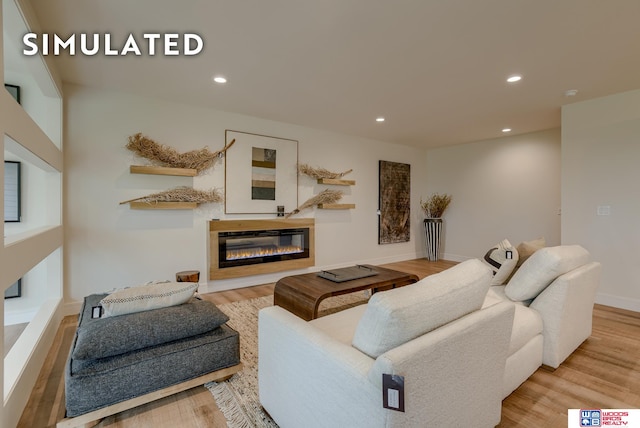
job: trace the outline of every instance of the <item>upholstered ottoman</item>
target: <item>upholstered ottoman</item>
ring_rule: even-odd
[[[87,414],[88,422],[176,392],[214,380],[222,380],[241,369],[239,349],[239,334],[225,324],[229,318],[212,303],[194,298],[185,303],[164,308],[104,318],[92,318],[92,313],[106,294],[97,294],[86,297],[79,318],[78,328],[70,352],[65,371],[65,384],[67,419]],[[131,400],[148,394],[150,400]],[[170,390],[165,394],[149,394],[163,389]],[[131,401],[130,405],[113,405]],[[191,380],[198,380],[195,384],[187,382]]]

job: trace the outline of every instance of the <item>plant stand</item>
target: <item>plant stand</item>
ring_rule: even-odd
[[[424,219],[424,223],[426,238],[426,256],[429,261],[435,261],[439,260],[440,241],[441,237],[443,221],[442,218],[428,218]]]

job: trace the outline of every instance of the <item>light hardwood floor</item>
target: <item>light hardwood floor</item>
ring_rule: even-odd
[[[29,323],[22,323],[20,324],[8,325],[4,326],[4,357],[6,357],[8,353],[20,336],[25,329]]]
[[[640,408],[640,313],[627,311],[596,305],[594,312],[593,334],[555,372],[541,368],[503,402],[502,421],[499,427],[567,427],[567,408]],[[155,428],[196,427],[225,427],[225,420],[210,393],[202,386],[104,419],[97,427],[151,427]],[[28,428],[51,427],[64,416],[64,365],[76,327],[76,317],[66,317],[61,324],[50,352],[18,426]],[[273,294],[273,284],[203,295],[218,305]],[[383,265],[390,268],[416,274],[421,278],[455,264],[447,261],[429,262],[426,258]]]

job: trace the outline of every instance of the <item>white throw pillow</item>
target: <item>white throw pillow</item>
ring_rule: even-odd
[[[514,269],[511,273],[509,277],[505,282],[505,284],[508,283],[513,276],[526,260],[536,251],[546,246],[546,242],[544,237],[529,241],[523,241],[516,247],[518,252],[518,260],[516,265]]]
[[[383,353],[480,308],[488,291],[492,273],[478,258],[461,263],[440,273],[425,278],[414,284],[387,291],[375,293],[368,302],[365,312],[357,326],[352,345],[372,358],[376,358]]]
[[[199,285],[198,283],[174,282],[168,282],[156,284],[137,286],[116,291],[103,298],[100,302],[104,312],[103,317],[115,316],[172,306],[184,303],[194,296]]]
[[[484,261],[489,268],[493,271],[494,275],[491,284],[493,286],[498,285],[502,285],[506,283],[511,273],[515,268],[519,258],[518,250],[506,239],[505,239],[485,253]]]
[[[549,285],[555,278],[589,262],[590,255],[587,250],[578,245],[567,246],[545,247],[534,252],[529,258],[517,271],[510,280],[505,289],[505,293],[511,300],[518,301],[522,301],[533,299]]]

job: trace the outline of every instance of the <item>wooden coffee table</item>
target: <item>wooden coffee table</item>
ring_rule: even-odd
[[[276,283],[274,291],[274,304],[284,308],[301,318],[308,320],[317,318],[319,304],[325,298],[369,289],[373,292],[382,291],[415,283],[419,280],[418,276],[377,266],[363,265],[376,271],[377,275],[347,281],[339,283],[320,277],[315,273],[290,276],[282,278]]]

